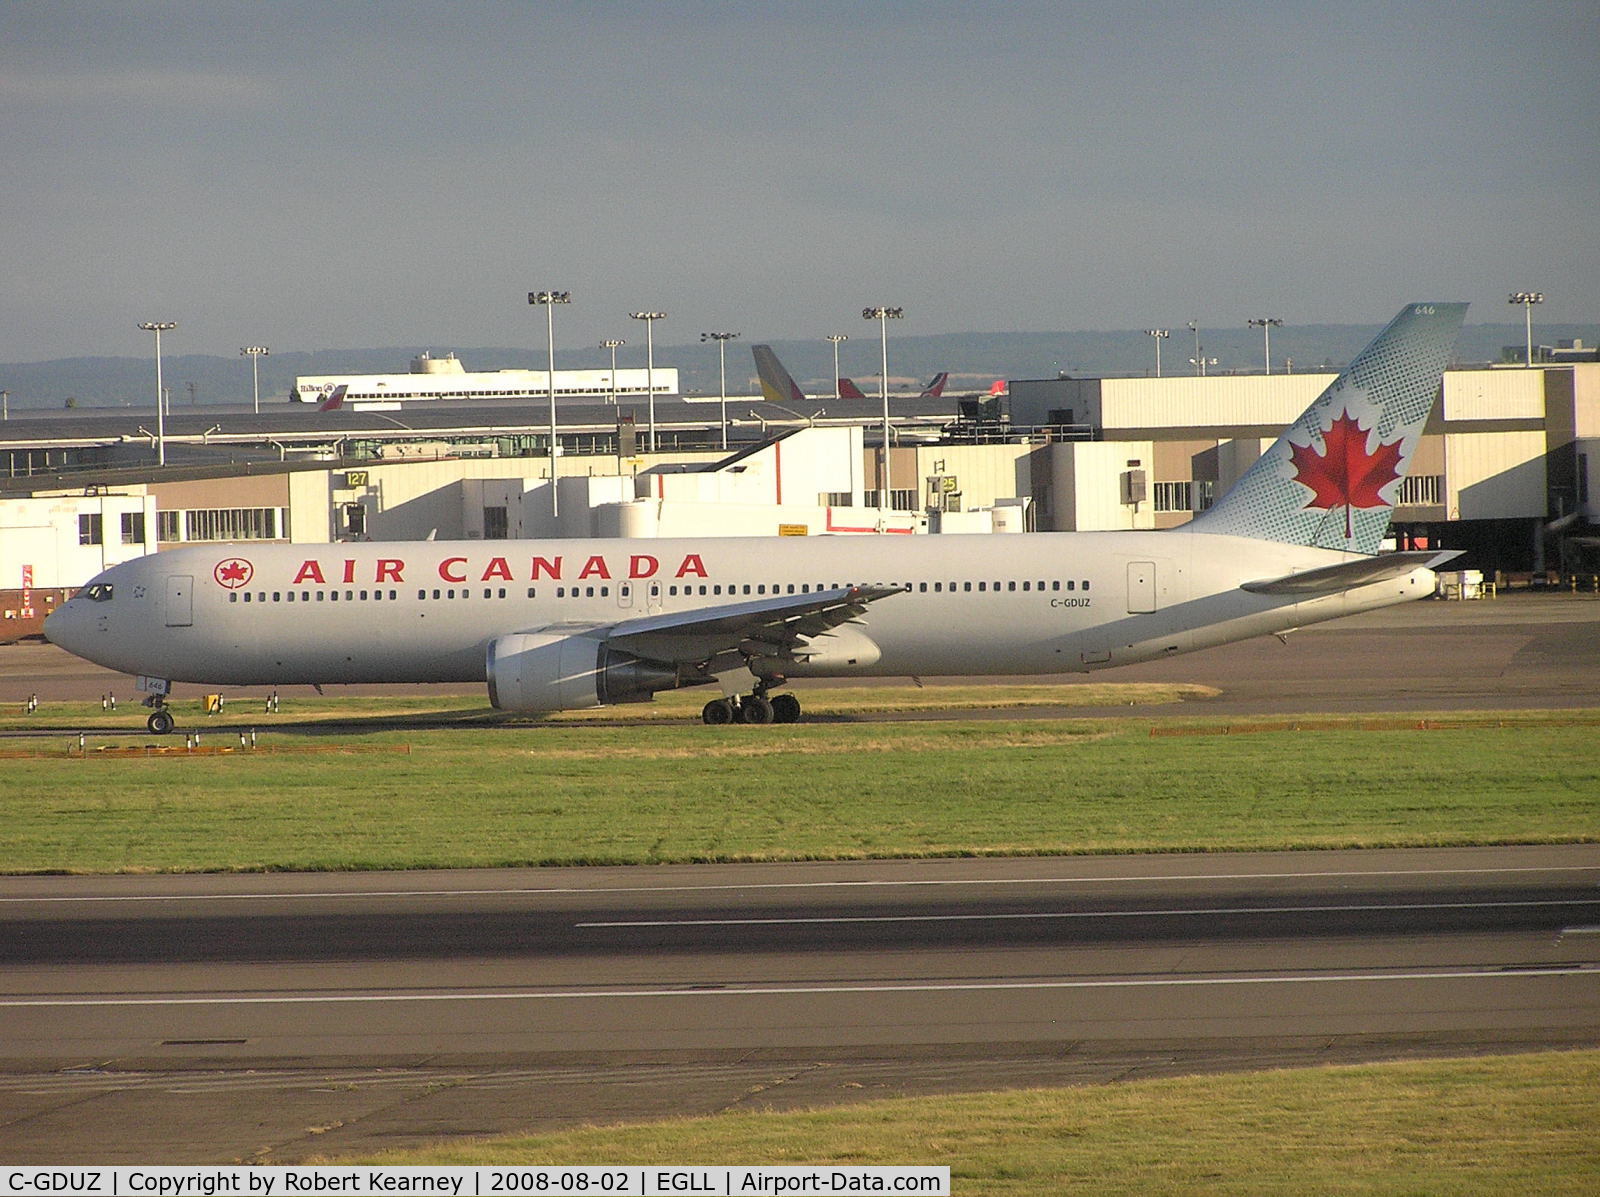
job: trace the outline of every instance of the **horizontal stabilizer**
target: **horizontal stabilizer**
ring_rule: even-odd
[[[1297,595],[1308,596],[1334,593],[1406,575],[1419,568],[1436,568],[1460,556],[1460,551],[1418,551],[1394,553],[1347,562],[1272,579],[1243,583],[1240,588],[1251,593],[1270,595]]]

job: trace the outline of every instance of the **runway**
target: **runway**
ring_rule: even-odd
[[[1059,1083],[1265,1064],[1600,1044],[1600,847],[1571,847],[382,874],[7,879],[0,886],[0,1156],[13,1162],[287,1161],[463,1134],[745,1107],[781,1108],[899,1093]]]
[[[1271,636],[1094,674],[1046,675],[991,680],[1031,683],[1176,681],[1205,684],[1220,691],[1216,699],[1157,707],[1113,708],[1116,713],[1159,717],[1176,714],[1258,715],[1283,713],[1586,707],[1600,705],[1600,596],[1522,593],[1476,602],[1423,601],[1305,628],[1279,639]],[[34,641],[0,646],[0,703],[22,703],[35,693],[43,703],[96,700],[111,692],[127,710],[130,728],[142,725],[134,679],[84,662],[49,644]],[[487,690],[475,684],[329,687],[328,694],[476,695],[488,709]],[[259,701],[266,689],[221,689],[231,702]],[[179,685],[176,702],[188,703],[210,687]],[[803,682],[794,687],[802,697],[831,683]],[[912,679],[869,680],[864,684],[913,685]],[[1107,713],[1088,708],[1062,708],[1060,715]],[[967,686],[985,679],[950,679]],[[970,710],[951,717],[972,718]]]
[[[824,864],[377,875],[0,879],[0,1159],[17,1163],[283,1162],[464,1136],[745,1108],[791,1108],[901,1094],[1092,1082],[1207,1070],[1600,1044],[1600,846],[1423,851]],[[1595,706],[1600,675],[1600,598],[1521,594],[1478,603],[1421,603],[1094,677],[1093,681],[1188,680],[1217,687],[1215,700],[1115,712],[1140,717]],[[111,689],[135,714],[133,681],[80,662],[45,644],[0,647],[0,701],[92,699]]]

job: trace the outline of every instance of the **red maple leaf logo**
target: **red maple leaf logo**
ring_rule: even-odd
[[[214,576],[219,584],[230,589],[236,589],[248,583],[253,574],[253,567],[248,561],[236,558],[222,562],[215,568]]]
[[[1372,454],[1365,449],[1369,431],[1361,429],[1356,419],[1345,412],[1338,417],[1323,437],[1324,449],[1320,454],[1311,447],[1291,444],[1292,462],[1296,470],[1296,480],[1313,492],[1305,507],[1331,510],[1342,505],[1346,510],[1346,539],[1352,536],[1352,508],[1383,508],[1390,505],[1379,491],[1400,477],[1401,456],[1400,441],[1381,443]]]

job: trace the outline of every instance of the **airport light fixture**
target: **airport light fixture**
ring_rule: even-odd
[[[253,405],[254,413],[259,415],[259,383],[258,364],[260,356],[269,355],[270,351],[267,347],[259,346],[247,346],[240,349],[241,355],[250,357],[252,362],[253,394]]]
[[[653,322],[666,318],[666,313],[658,311],[641,311],[629,313],[631,318],[645,322],[647,333],[647,381],[648,403],[648,432],[649,452],[655,454],[657,447],[655,412],[655,393],[653,373]]]
[[[881,482],[882,486],[880,508],[887,513],[892,507],[892,489],[890,483],[890,423],[887,364],[887,320],[892,319],[902,319],[904,314],[903,307],[865,307],[861,313],[865,320],[878,320],[880,324],[881,371],[881,389],[883,412],[883,444]]]
[[[1512,304],[1522,304],[1525,308],[1527,354],[1525,364],[1529,369],[1533,366],[1533,343],[1531,327],[1531,314],[1532,306],[1543,302],[1543,294],[1539,292],[1516,292],[1509,296],[1508,302]]]
[[[828,334],[825,339],[832,343],[834,368],[833,373],[835,381],[835,396],[836,400],[842,397],[840,392],[839,343],[848,340],[847,334]]]
[[[569,304],[571,300],[570,291],[539,291],[528,293],[528,304],[545,308],[547,316],[549,426],[550,443],[549,447],[552,508],[552,517],[558,517],[559,513],[557,471],[558,441],[555,380],[555,363],[553,333],[553,306]]]
[[[0,420],[9,421],[9,390],[0,390]]]
[[[599,348],[610,350],[611,358],[611,404],[615,407],[618,401],[617,392],[617,380],[616,373],[617,369],[616,356],[617,349],[625,345],[626,340],[610,338],[601,342]]]
[[[1282,327],[1283,321],[1279,318],[1264,317],[1248,319],[1246,324],[1250,327],[1261,327],[1263,331],[1266,367],[1266,374],[1271,375],[1270,334],[1271,327]]]
[[[175,321],[163,322],[142,322],[137,325],[141,330],[153,332],[155,336],[157,429],[157,444],[158,466],[164,467],[165,461],[164,428],[165,416],[162,375],[161,332],[174,330],[177,326]]]
[[[726,390],[725,351],[727,341],[740,337],[739,332],[703,332],[701,336],[701,342],[714,341],[718,344],[719,352],[720,403],[721,409],[721,449],[726,452],[728,446],[728,423],[726,407]]]
[[[1154,339],[1156,359],[1155,377],[1162,378],[1161,353],[1161,342],[1170,337],[1170,330],[1164,329],[1148,329],[1144,331]]]

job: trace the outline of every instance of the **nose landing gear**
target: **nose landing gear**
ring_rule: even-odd
[[[176,724],[175,717],[167,706],[163,695],[153,694],[143,700],[143,705],[151,707],[152,710],[146,721],[147,730],[154,735],[168,735],[174,731]]]

